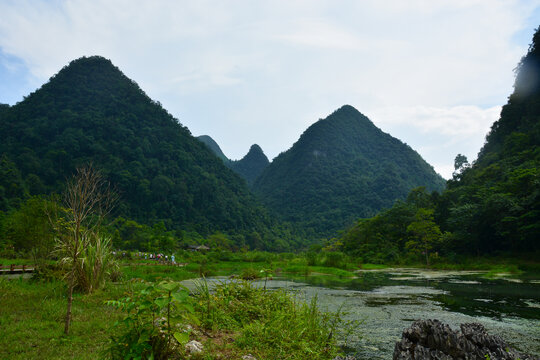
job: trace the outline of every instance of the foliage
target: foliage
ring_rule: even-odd
[[[112,359],[183,359],[183,347],[189,340],[189,331],[184,325],[198,323],[198,319],[194,315],[192,300],[186,288],[175,282],[162,281],[158,283],[147,283],[142,290],[133,292],[130,296],[117,300],[110,300],[106,303],[122,310],[126,315],[122,321],[118,322],[117,326],[121,327],[121,335],[112,337],[108,352]]]
[[[444,186],[444,181],[419,155],[407,145],[380,130],[366,117],[351,106],[346,105],[337,110],[325,119],[317,122],[306,130],[292,148],[276,157],[255,182],[253,188],[266,205],[285,220],[303,228],[308,236],[334,235],[336,231],[353,223],[357,218],[372,216],[377,212],[392,205],[396,199],[404,199],[411,189],[420,186],[425,186],[430,190],[441,190]]]
[[[36,196],[32,196],[25,200],[19,208],[15,208],[6,213],[4,217],[0,218],[0,230],[1,237],[0,242],[7,246],[11,246],[18,251],[24,254],[33,256],[35,263],[40,259],[45,259],[49,258],[54,247],[54,232],[46,213],[46,209],[52,206],[51,200]]]
[[[76,276],[76,286],[85,292],[90,293],[96,290],[104,287],[106,280],[110,278],[112,274],[118,271],[119,266],[112,253],[110,238],[97,236],[94,240],[89,243],[83,251],[81,265]]]
[[[425,255],[426,263],[429,267],[429,253],[440,239],[442,234],[438,226],[433,222],[433,210],[431,209],[419,208],[415,216],[415,220],[407,226],[407,232],[412,233],[413,236],[405,245],[407,249],[423,253]]]

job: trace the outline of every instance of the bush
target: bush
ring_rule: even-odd
[[[244,268],[241,273],[240,276],[241,279],[246,280],[252,280],[257,279],[260,275],[260,273],[256,270],[253,268]]]
[[[116,262],[112,253],[111,246],[112,243],[110,238],[97,236],[94,242],[89,243],[83,254],[82,265],[77,273],[77,287],[88,293],[101,288],[105,285],[106,280],[110,279],[113,272],[117,272],[119,269],[118,263]]]
[[[126,312],[126,316],[117,326],[121,327],[120,335],[113,337],[107,351],[108,355],[113,359],[183,359],[184,351],[183,347],[189,340],[190,330],[184,326],[186,321],[197,324],[198,320],[193,314],[192,299],[188,294],[187,290],[178,283],[165,281],[157,284],[147,284],[142,290],[120,300],[111,300],[106,303]]]
[[[322,262],[322,265],[328,267],[332,267],[345,269],[347,266],[347,257],[344,253],[340,252],[325,252],[324,255]]]

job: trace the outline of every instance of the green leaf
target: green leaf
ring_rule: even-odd
[[[200,324],[200,320],[197,316],[192,314],[188,314],[187,317],[187,319],[189,319],[191,323],[197,326],[201,325]]]
[[[176,340],[183,346],[189,342],[189,333],[185,333],[175,332],[173,335]]]
[[[169,299],[164,297],[159,297],[161,298],[156,298],[153,302],[161,308],[162,308],[168,304],[169,303]]]
[[[172,297],[177,301],[182,303],[183,302],[188,298],[188,294],[186,292],[182,291],[180,292],[178,292],[172,293]]]
[[[159,284],[159,288],[164,289],[162,290],[170,291],[172,292],[177,290],[180,286],[180,284],[173,282],[163,282]]]

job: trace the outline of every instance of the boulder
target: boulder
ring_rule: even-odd
[[[530,355],[522,354],[513,349],[500,337],[496,335],[489,335],[481,324],[473,323],[464,324],[460,326],[461,331],[454,331],[448,325],[436,320],[417,320],[411,326],[403,331],[401,340],[396,343],[393,356],[393,360],[429,360],[433,359],[440,360],[451,360],[455,359],[470,360],[518,360],[539,360],[539,358]]]

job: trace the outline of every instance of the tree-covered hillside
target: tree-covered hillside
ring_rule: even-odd
[[[268,165],[269,161],[260,146],[256,144],[252,145],[248,153],[240,160],[232,160],[228,159],[219,146],[210,136],[206,135],[197,137],[200,141],[207,145],[219,158],[223,160],[224,164],[245,179],[248,185],[251,187],[256,179]]]
[[[471,248],[481,252],[489,252],[497,250],[521,250],[540,249],[540,73],[540,28],[538,28],[528,51],[517,66],[514,90],[501,112],[500,119],[494,123],[479,154],[478,158],[472,165],[457,163],[455,176],[448,184],[448,190],[444,195],[444,204],[439,205],[439,217],[442,228],[451,231],[455,234],[455,242],[463,248]]]
[[[255,144],[251,146],[249,151],[241,160],[231,161],[230,168],[232,169],[244,178],[247,182],[250,187],[252,186],[255,181],[258,177],[270,163],[268,159],[259,145]]]
[[[95,56],[74,60],[39,89],[12,107],[0,106],[0,131],[2,138],[0,145],[0,181],[1,211],[17,205],[24,196],[62,191],[66,180],[79,165],[90,163],[103,172],[117,190],[121,198],[116,213],[147,224],[163,220],[170,228],[194,229],[202,233],[214,230],[249,231],[266,226],[267,219],[264,211],[251,194],[243,181],[231,171],[203,144],[156,102],[150,99],[137,84],[128,78],[107,59]]]
[[[379,210],[390,207],[396,200],[405,198],[410,190],[418,186],[425,186],[430,190],[443,190],[444,180],[410,147],[376,127],[370,120],[351,106],[346,105],[337,110],[325,119],[317,122],[306,130],[292,148],[276,157],[256,181],[253,188],[265,204],[288,221],[299,224],[305,229],[316,233],[329,234],[349,225],[357,218],[372,216]]]
[[[406,258],[423,258],[435,260],[439,254],[457,262],[462,254],[475,255],[506,253],[526,253],[530,257],[540,250],[540,45],[540,28],[538,28],[528,52],[517,66],[514,91],[501,111],[500,119],[494,123],[476,160],[470,165],[464,156],[458,154],[455,163],[455,173],[442,194],[429,194],[422,188],[415,189],[409,195],[406,202],[396,202],[393,207],[369,219],[361,219],[342,236],[334,245],[348,253],[363,257],[365,261],[394,261]]]

